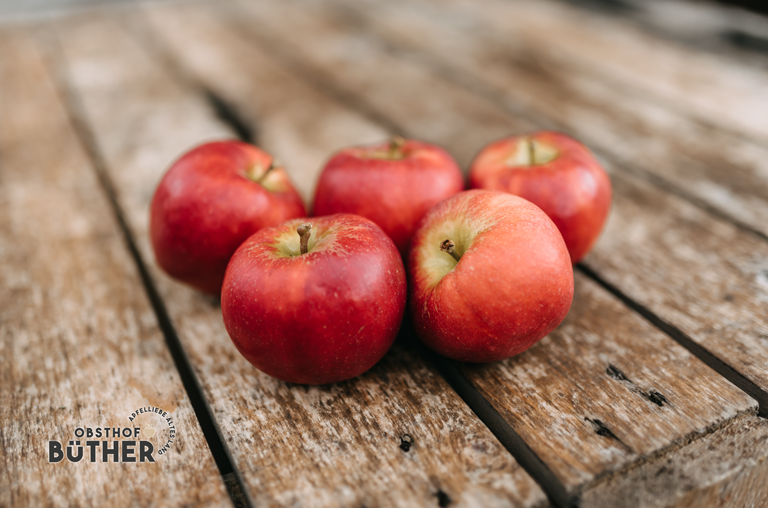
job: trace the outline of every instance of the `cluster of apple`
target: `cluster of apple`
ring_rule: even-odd
[[[390,348],[402,322],[407,300],[418,336],[428,347],[452,359],[473,362],[496,361],[523,352],[551,331],[565,318],[573,299],[573,266],[594,244],[607,217],[611,200],[611,181],[586,146],[561,133],[544,131],[495,141],[481,151],[472,164],[467,192],[459,166],[445,150],[429,143],[398,138],[379,145],[343,149],[331,157],[321,173],[314,199],[314,216],[310,219],[284,168],[267,153],[242,141],[209,142],[188,152],[172,165],[158,186],[151,204],[150,233],[158,264],[173,277],[201,291],[220,296],[225,326],[237,349],[259,370],[284,381],[306,384],[323,384],[349,379],[369,370]]]

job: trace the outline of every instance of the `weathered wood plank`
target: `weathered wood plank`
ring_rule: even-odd
[[[768,244],[759,238],[715,217],[683,200],[657,189],[642,179],[612,174],[617,201],[604,233],[593,251],[585,260],[586,265],[667,322],[676,326],[696,342],[746,376],[764,390],[768,390],[768,255]]]
[[[768,292],[768,246],[763,241],[663,190],[655,188],[609,163],[616,196],[612,212],[606,229],[586,264],[631,297],[683,331],[764,389],[768,389],[768,372],[764,367],[768,362]],[[407,68],[419,65],[417,61],[396,58],[381,44],[368,40],[366,29],[353,33],[348,24],[322,9],[315,9],[311,15],[290,14],[266,4],[248,7],[259,15],[254,23],[263,21],[262,37],[281,37],[278,32],[264,22],[276,18],[297,27],[298,33],[311,33],[315,41],[325,41],[321,51],[312,51],[320,45],[302,44],[298,38],[284,44],[312,61],[319,72],[339,77],[349,89],[365,89],[367,98],[381,111],[385,111],[412,132],[429,132],[422,119],[404,108],[389,105],[398,103],[395,90],[405,97],[413,94],[417,86],[408,79]],[[433,100],[451,104],[451,111],[437,117],[458,132],[472,131],[475,138],[493,139],[497,126],[485,131],[485,115],[475,115],[475,109],[493,107],[476,96],[479,107],[465,108],[468,101],[452,102],[453,97],[468,92],[455,86],[451,95],[439,95],[431,84],[441,78],[434,74],[418,83]],[[505,113],[507,132],[521,132],[531,128],[530,121]],[[443,142],[463,161],[475,154],[466,144],[451,145],[447,135]],[[368,68],[360,64],[360,60],[375,63]],[[384,92],[389,102],[383,102]]]
[[[578,276],[579,295],[575,310],[561,329],[525,355],[508,362],[468,369],[469,375],[571,490],[580,489],[599,476],[699,432],[704,432],[743,411],[755,411],[755,403],[587,279]],[[477,143],[495,130],[516,128],[518,123],[490,105],[409,62],[399,59],[365,38],[350,34],[344,25],[335,25],[332,19],[312,9],[298,11],[277,2],[244,5],[244,11],[228,12],[201,6],[179,13],[158,7],[149,11],[159,28],[174,22],[185,28],[183,39],[179,30],[164,30],[165,37],[180,54],[200,52],[189,38],[217,52],[214,60],[240,73],[267,42],[292,51],[275,57],[301,72],[298,65],[308,66],[302,73],[329,87],[335,77],[352,104],[362,98],[372,110],[389,118],[410,134],[441,142],[466,162],[476,148],[468,138]],[[223,90],[233,103],[266,92],[254,86],[250,91]],[[584,418],[603,421],[625,444],[596,434],[594,424]],[[613,380],[606,372],[610,365],[625,370],[636,386]],[[661,407],[648,399],[655,398],[651,389],[672,394]],[[226,74],[218,74],[217,81],[226,80]],[[690,386],[700,387],[693,397]]]
[[[668,447],[675,446],[721,425],[732,414],[732,401],[743,396],[730,388],[702,363],[681,347],[669,345],[670,340],[636,315],[628,315],[627,309],[596,286],[594,282],[577,273],[574,303],[568,316],[561,326],[523,355],[489,366],[464,365],[463,369],[469,378],[542,458],[558,472],[569,487],[579,491],[606,474],[620,470],[640,458],[649,457]]]
[[[546,504],[544,494],[446,384],[405,349],[398,345],[372,372],[352,381],[324,387],[307,387],[284,384],[258,372],[239,355],[224,331],[219,308],[213,302],[171,281],[154,268],[153,275],[214,412],[225,439],[254,504],[315,506],[360,505],[392,506],[440,504],[449,500],[463,506],[535,506]],[[153,59],[140,44],[147,34],[137,33],[134,39],[119,22],[132,15],[129,10],[115,17],[96,15],[58,24],[71,71],[72,82],[82,98],[89,120],[119,191],[119,200],[146,259],[151,258],[146,236],[147,209],[154,186],[171,159],[209,133],[226,134],[198,93],[175,79],[163,62]],[[371,136],[379,128],[339,108],[275,66],[254,59],[269,77],[252,90],[257,104],[273,104],[287,90],[295,90],[294,103],[272,117],[258,109],[260,136],[269,141],[273,127],[281,136],[274,148],[287,152],[330,152],[329,138],[314,138],[314,130],[298,123],[307,121],[303,109],[329,113],[313,125],[332,132],[340,139]],[[187,34],[187,57],[205,44],[227,44],[196,33],[176,5],[157,36]],[[240,75],[223,74],[220,80],[245,79]]]
[[[91,165],[71,125],[32,35],[20,29],[0,29],[0,179],[0,378],[0,506],[42,506],[105,505],[115,506],[208,505],[229,505],[229,498],[180,380],[119,229]],[[88,447],[80,462],[48,463],[48,440],[60,441],[65,452],[70,439],[85,447],[87,438],[76,439],[76,428],[146,428],[151,424],[157,431],[154,437],[141,437],[153,443],[155,463],[103,463],[101,446],[95,449],[96,461],[91,463]],[[131,422],[128,417],[137,409],[152,406],[168,411],[178,433],[168,454],[157,454],[170,435],[169,424],[155,414],[143,414]],[[110,447],[121,440],[106,439]]]
[[[668,40],[614,16],[605,16],[555,1],[536,2],[488,0],[477,3],[464,0],[453,0],[451,4],[459,6],[468,24],[472,19],[481,21],[484,27],[506,34],[523,33],[531,46],[547,48],[604,76],[619,79],[625,88],[640,90],[662,101],[672,108],[711,124],[722,126],[765,143],[768,139],[768,104],[763,98],[768,82],[766,67],[743,65],[743,61],[702,51]]]
[[[684,447],[641,465],[623,475],[617,475],[582,495],[581,504],[583,508],[613,507],[620,506],[627,508],[646,508],[662,506],[681,508],[693,508],[714,506],[734,508],[764,506],[768,495],[768,422],[764,419],[750,416],[737,419],[722,429],[703,437]]]
[[[381,74],[380,62],[362,57],[347,72],[354,73],[354,85],[349,85],[342,96],[324,85],[322,76],[314,76],[303,67],[283,58],[281,65],[305,81],[301,89],[289,89],[292,93],[262,97],[263,88],[276,89],[272,74],[279,78],[287,72],[276,67],[275,56],[284,53],[279,45],[272,45],[256,31],[250,33],[262,43],[261,48],[233,33],[230,26],[214,23],[217,10],[229,10],[227,2],[215,8],[200,1],[177,13],[192,20],[207,31],[216,33],[206,37],[215,40],[230,41],[227,52],[221,51],[221,43],[198,44],[194,41],[184,41],[181,33],[158,27],[161,36],[179,51],[189,69],[209,87],[225,95],[257,128],[282,112],[311,110],[299,118],[309,124],[302,138],[309,144],[321,131],[331,150],[392,135],[382,128],[395,129],[388,120],[394,113],[409,114],[420,121],[419,132],[422,138],[449,146],[461,165],[467,166],[478,149],[486,143],[488,131],[499,137],[509,132],[509,123],[502,110],[431,76],[428,70],[413,66],[398,66],[401,79],[415,85],[411,95],[388,91],[387,87],[377,86],[374,77]],[[311,190],[322,166],[331,153],[326,147],[324,152],[311,149],[312,158],[301,164],[298,175],[312,182]],[[483,134],[457,128],[464,117],[453,109],[474,110],[486,130]],[[259,128],[260,145],[282,148],[278,141],[288,135],[280,131],[271,134],[271,129]],[[343,103],[347,109],[335,105],[334,110],[320,110],[320,104],[328,104],[327,99],[319,100],[319,90]],[[316,47],[316,58],[325,58],[329,64],[340,49],[330,45],[328,53]],[[363,39],[354,39],[362,55],[370,54],[374,42]],[[336,119],[339,115],[349,130],[353,135],[336,134]],[[156,23],[181,28],[180,22],[164,17]],[[346,119],[351,109],[357,111],[356,124]],[[371,94],[375,95],[377,107],[371,108],[366,99]],[[195,45],[197,51],[182,51],[186,45]],[[346,43],[349,39],[328,42],[332,45]],[[248,55],[239,59],[228,51]],[[360,118],[367,118],[367,126],[363,129]],[[281,129],[286,120],[280,120],[275,128]],[[172,10],[158,7],[157,12]],[[296,100],[306,95],[306,102]],[[196,13],[194,5],[203,14]],[[386,109],[377,105],[386,103]],[[427,88],[431,93],[421,93]],[[305,182],[302,188],[310,188]]]
[[[760,14],[758,3],[742,2],[699,2],[695,0],[682,0],[672,3],[665,0],[623,0],[628,9],[619,8],[615,14],[660,37],[680,42],[698,49],[714,52],[732,61],[738,59],[743,65],[768,67],[764,42],[768,39],[768,17],[765,10]],[[598,9],[609,15],[613,15],[608,5],[603,3],[604,9]]]
[[[719,123],[704,122],[669,105],[622,76],[594,69],[581,59],[559,51],[559,37],[545,36],[525,24],[527,10],[537,11],[539,3],[513,6],[517,16],[504,21],[504,30],[490,20],[494,11],[504,17],[512,12],[509,3],[483,0],[473,3],[471,13],[461,4],[429,1],[413,2],[360,2],[337,0],[324,5],[358,30],[376,34],[401,51],[414,51],[421,61],[466,87],[480,91],[512,112],[570,133],[622,166],[648,173],[676,190],[768,236],[768,143],[758,143],[726,129]],[[711,102],[720,103],[718,96],[710,96]]]

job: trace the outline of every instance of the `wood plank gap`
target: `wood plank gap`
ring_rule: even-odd
[[[400,135],[404,137],[412,137],[400,125],[352,90],[339,86],[336,81],[327,78],[323,72],[319,72],[304,63],[302,59],[291,50],[276,45],[267,35],[257,30],[244,31],[264,48],[269,48],[270,56],[281,66],[305,81],[315,89],[341,105],[346,107],[385,129],[392,135]],[[196,88],[209,92],[209,100],[222,97],[208,91],[206,87],[189,75],[171,60],[163,46],[150,31],[134,22],[131,28],[141,31],[142,36],[140,40],[146,47],[160,56],[180,79]],[[226,111],[235,113],[235,118],[243,118],[232,108]],[[228,101],[223,99],[215,106],[227,105]],[[220,117],[223,121],[230,123],[227,119]],[[253,128],[253,124],[245,123]]]
[[[151,278],[147,267],[134,240],[117,199],[113,182],[107,172],[104,158],[100,151],[94,135],[85,118],[84,110],[80,97],[71,85],[66,66],[66,60],[55,30],[51,30],[42,52],[53,75],[54,83],[65,107],[74,132],[91,162],[99,182],[106,196],[118,224],[127,247],[134,261],[168,348],[213,457],[227,488],[228,493],[235,507],[244,507],[251,508],[252,504],[245,494],[245,490],[241,476],[233,466],[233,460],[214,418],[213,413],[203,394],[201,385],[194,373],[188,357],[182,346],[163,301]]]
[[[565,486],[545,463],[530,447],[516,431],[456,366],[453,361],[435,353],[424,346],[413,334],[414,343],[421,357],[433,365],[441,376],[462,399],[517,461],[540,486],[553,506],[557,508],[574,508],[578,506],[578,498],[569,494]]]
[[[195,83],[201,90],[213,109],[219,119],[230,127],[240,140],[256,145],[258,144],[258,126],[251,122],[246,121],[244,117],[238,112],[236,108],[220,95],[206,87],[201,83]]]
[[[614,285],[606,280],[584,263],[578,263],[576,268],[619,299],[625,304],[675,341],[704,363],[757,401],[759,406],[758,417],[768,418],[768,393],[763,390],[755,383],[693,340],[679,328],[666,321],[642,304],[634,300]]]

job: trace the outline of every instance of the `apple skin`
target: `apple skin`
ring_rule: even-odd
[[[428,347],[447,357],[464,362],[487,362],[501,360],[525,351],[559,325],[567,314],[573,299],[574,284],[572,264],[565,244],[557,228],[541,209],[524,199],[506,193],[470,189],[439,203],[425,215],[414,237],[408,263],[410,278],[410,309],[417,334]],[[457,263],[451,255],[440,250],[440,243],[447,239],[454,241],[460,259]]]
[[[394,138],[391,142],[370,146],[345,148],[333,155],[323,169],[317,185],[314,201],[314,214],[354,213],[370,219],[382,228],[394,242],[404,259],[407,255],[411,238],[420,219],[435,204],[463,190],[464,184],[460,169],[452,157],[444,150],[438,146],[419,141]]]
[[[382,358],[394,341],[404,314],[407,291],[404,265],[394,243],[376,224],[362,217],[350,214],[336,215],[289,221],[278,226],[263,229],[248,239],[235,253],[227,269],[221,296],[224,323],[233,342],[242,355],[258,369],[273,377],[287,382],[316,385],[342,381],[363,374]],[[297,228],[302,222],[310,222],[312,226],[308,253],[300,255]]]
[[[293,187],[284,169],[277,167],[268,172],[260,184],[253,180],[265,174],[273,161],[272,156],[250,144],[233,140],[206,143],[187,152],[172,165],[161,180],[152,199],[150,211],[150,235],[153,248],[159,266],[172,277],[206,293],[219,296],[227,264],[235,250],[250,236],[262,228],[279,224],[291,218],[306,216],[306,212],[300,196]]]
[[[610,210],[612,195],[612,187],[609,177],[591,152],[583,144],[564,134],[551,131],[540,131],[529,135],[508,137],[489,144],[477,155],[471,166],[469,181],[469,188],[496,190],[510,193],[525,198],[538,206],[555,222],[565,241],[574,264],[581,260],[590,250],[602,231]],[[531,139],[535,140],[534,145],[542,160],[530,165],[530,157],[525,157],[526,147],[522,146]]]

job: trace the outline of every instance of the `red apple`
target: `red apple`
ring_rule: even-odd
[[[583,258],[590,250],[601,233],[610,209],[612,191],[610,179],[591,152],[582,144],[570,137],[559,132],[541,131],[529,135],[508,137],[489,144],[478,154],[472,164],[469,178],[470,188],[476,188],[503,191],[525,198],[540,207],[556,224],[564,239],[574,264]]]
[[[372,146],[346,148],[333,155],[322,171],[316,190],[314,201],[314,214],[354,213],[368,218],[380,226],[392,239],[400,252],[405,258],[413,234],[420,219],[432,206],[463,189],[463,178],[457,164],[447,152],[438,146],[414,140],[395,138],[390,142]]]
[[[353,378],[368,370],[388,351],[396,336],[403,316],[407,292],[404,266],[395,245],[379,227],[367,219],[351,214],[336,215],[289,221],[278,226],[263,229],[247,240],[235,253],[227,269],[221,296],[222,313],[226,329],[240,353],[259,370],[283,381],[306,384],[327,384]]]
[[[289,219],[306,215],[302,200],[293,187],[284,169],[275,163],[272,156],[250,144],[238,141],[221,141],[204,144],[189,151],[173,164],[162,179],[152,199],[150,214],[150,235],[157,262],[169,275],[201,291],[215,295],[219,294],[227,265],[233,253],[247,238],[262,228],[279,224]]]
[[[501,360],[525,351],[557,326],[566,317],[573,298],[573,270],[565,243],[555,225],[540,208],[521,198],[500,192],[473,190],[463,192],[438,204],[425,215],[414,237],[408,261],[410,277],[410,307],[417,334],[428,347],[452,359],[469,362],[485,362]]]

